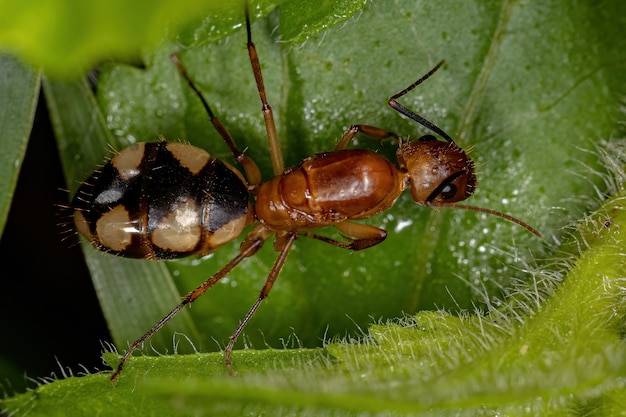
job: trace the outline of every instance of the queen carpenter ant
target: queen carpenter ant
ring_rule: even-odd
[[[251,37],[249,12],[246,7],[247,47],[262,106],[275,177],[264,183],[256,163],[237,148],[232,138],[186,72],[176,55],[171,56],[181,74],[200,99],[214,126],[245,171],[245,178],[237,169],[191,145],[163,141],[155,143],[138,143],[118,153],[81,185],[71,203],[77,228],[97,249],[127,257],[151,259],[170,259],[209,253],[238,237],[247,225],[257,223],[243,241],[238,255],[184,298],[182,302],[129,347],[110,379],[115,382],[127,360],[139,346],[161,328],[186,305],[191,303],[226,276],[244,259],[253,255],[272,237],[278,256],[256,301],[233,333],[224,351],[227,370],[232,375],[231,355],[235,342],[276,281],[294,241],[300,236],[312,238],[349,250],[361,250],[380,244],[386,237],[386,231],[373,226],[351,222],[381,213],[390,208],[405,188],[409,188],[416,203],[427,206],[468,209],[495,215],[518,224],[540,237],[534,228],[509,215],[485,208],[455,204],[472,196],[477,185],[473,162],[448,134],[430,122],[395,101],[427,79],[442,66],[443,61],[414,83],[389,99],[388,104],[395,110],[423,125],[446,140],[442,141],[429,134],[414,141],[404,141],[390,131],[367,125],[353,125],[346,130],[333,151],[316,154],[293,167],[284,169],[271,107],[268,103],[257,53]],[[372,152],[346,148],[359,132],[376,139],[392,138],[398,141],[397,165]],[[333,226],[346,237],[343,242],[311,232],[324,226]],[[253,195],[254,205],[249,202],[249,194]]]

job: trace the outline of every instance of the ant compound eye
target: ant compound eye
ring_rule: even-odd
[[[466,181],[467,179],[464,172],[461,171],[447,178],[434,189],[426,201],[435,206],[437,203],[454,202],[466,199],[471,193],[466,195]]]
[[[442,189],[440,194],[442,199],[447,200],[455,197],[457,192],[457,187],[453,184],[446,184]]]

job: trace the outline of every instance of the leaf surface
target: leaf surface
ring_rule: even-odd
[[[443,409],[454,415],[462,406],[475,414],[484,403],[513,415],[536,414],[575,395],[576,406],[593,409],[598,391],[610,409],[617,408],[623,389],[613,383],[623,372],[623,353],[609,317],[595,334],[589,317],[599,317],[620,295],[600,293],[606,288],[584,268],[553,298],[512,283],[533,282],[534,257],[552,250],[569,232],[561,229],[611,188],[597,148],[616,146],[610,139],[619,135],[618,110],[624,83],[624,5],[617,1],[590,4],[505,2],[413,2],[368,3],[350,19],[297,45],[279,39],[298,39],[297,25],[278,12],[255,22],[253,30],[287,165],[293,165],[313,153],[330,150],[349,124],[374,124],[413,140],[428,131],[387,108],[385,100],[419,78],[444,57],[447,65],[400,101],[445,130],[472,155],[479,167],[479,191],[467,203],[506,212],[532,224],[546,235],[545,244],[517,226],[496,217],[464,211],[418,207],[405,194],[392,210],[366,221],[390,232],[385,243],[360,253],[349,253],[316,241],[298,240],[274,289],[248,327],[245,338],[253,347],[319,346],[322,339],[340,335],[359,336],[370,322],[442,307],[457,312],[481,306],[509,318],[484,330],[481,316],[442,318],[445,330],[430,337],[401,338],[379,353],[339,348],[330,351],[351,371],[329,378],[327,362],[305,378],[315,395],[301,387],[304,365],[292,377],[275,376],[225,383],[222,379],[176,384],[157,378],[146,390],[184,399],[182,407],[231,403],[237,391],[251,394],[234,404],[232,414],[261,404],[279,407],[308,407],[313,398],[325,407],[354,411],[381,411],[400,400],[392,411]],[[105,65],[97,89],[98,111],[87,97],[85,124],[61,141],[71,184],[78,184],[107,153],[106,142],[119,149],[135,141],[157,140],[157,135],[193,143],[228,161],[231,157],[196,99],[169,60],[170,53],[178,49],[183,64],[242,149],[259,163],[266,179],[271,171],[259,101],[241,30],[216,43],[196,42],[197,29],[189,26],[177,42],[166,41],[143,55],[144,69],[120,64]],[[205,259],[164,263],[150,271],[114,258],[113,279],[92,260],[92,273],[117,344],[122,349],[174,307],[176,297],[196,287],[238,252],[236,243]],[[223,345],[253,302],[276,256],[269,244],[195,304],[180,321],[164,328],[152,344],[158,352],[172,351],[172,335],[178,330],[189,337],[194,347],[204,351]],[[595,230],[618,259],[623,241],[618,228]],[[358,137],[353,146],[371,149],[393,159],[394,145]],[[135,359],[128,364],[126,382],[132,378],[132,367],[143,360],[151,370],[159,367],[158,359]],[[581,265],[599,260],[590,248],[576,253]],[[457,395],[426,396],[448,382]],[[623,262],[602,263],[616,275],[623,276]],[[162,295],[148,307],[139,307],[148,302],[146,287]],[[426,353],[406,359],[393,346]],[[96,134],[102,142],[84,145],[103,124],[109,131]],[[377,344],[389,329],[373,329]],[[102,259],[107,256],[85,248],[89,258]],[[243,368],[250,351],[235,355]],[[206,396],[223,396],[226,400],[207,403]],[[398,371],[385,379],[389,363]],[[587,375],[590,359],[596,372]],[[277,396],[257,394],[273,389]],[[585,344],[600,334],[598,344]],[[510,293],[516,294],[511,301],[502,301]],[[524,307],[520,312],[506,303]]]

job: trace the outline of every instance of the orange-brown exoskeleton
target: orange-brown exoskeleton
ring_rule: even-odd
[[[123,150],[85,181],[73,198],[72,204],[77,230],[101,250],[129,257],[153,259],[169,259],[209,253],[238,237],[248,224],[256,224],[241,243],[238,255],[184,298],[182,302],[129,347],[111,378],[114,383],[127,360],[139,346],[162,327],[186,305],[191,303],[226,276],[244,259],[253,255],[272,237],[278,255],[256,300],[232,335],[224,352],[227,371],[232,374],[231,352],[238,337],[276,281],[294,241],[301,236],[317,239],[348,250],[362,250],[381,243],[386,237],[386,230],[352,221],[379,214],[390,208],[405,189],[409,188],[415,202],[426,206],[463,208],[496,215],[518,224],[539,236],[536,230],[516,218],[493,210],[457,204],[473,194],[477,184],[472,161],[450,136],[437,126],[404,107],[396,101],[427,79],[442,65],[443,61],[406,89],[391,97],[388,104],[394,109],[430,129],[445,140],[428,135],[414,141],[405,141],[387,130],[367,125],[354,125],[348,128],[332,151],[319,153],[290,168],[284,169],[271,107],[267,101],[259,60],[251,36],[249,15],[246,8],[247,46],[266,125],[275,177],[264,183],[256,163],[238,149],[232,138],[188,75],[176,55],[171,56],[181,74],[200,99],[213,124],[243,168],[245,177],[235,168],[190,145],[170,142],[140,143]],[[378,139],[392,138],[398,141],[397,164],[373,152],[348,148],[349,143],[359,133]],[[327,226],[336,227],[346,239],[337,240],[314,233],[315,229]],[[254,204],[248,203],[252,194]]]

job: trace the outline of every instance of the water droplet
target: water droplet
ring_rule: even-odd
[[[412,225],[414,221],[410,220],[400,220],[395,227],[394,230],[397,233],[401,232],[404,229]]]

